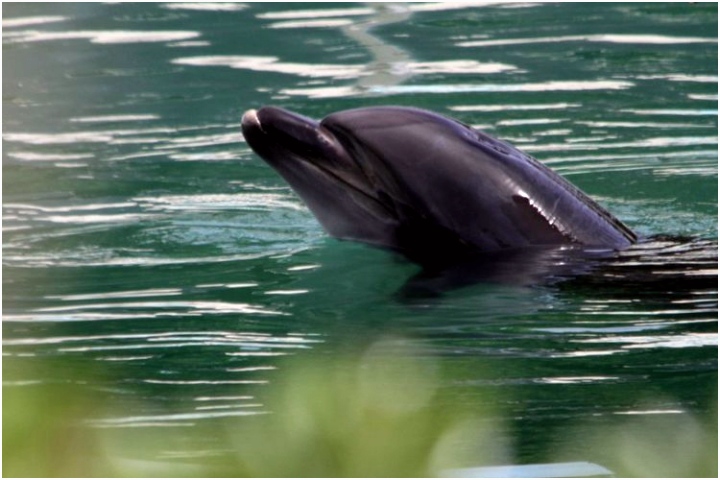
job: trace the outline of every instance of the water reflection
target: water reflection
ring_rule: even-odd
[[[203,66],[224,66],[234,68],[290,74],[309,77],[327,77],[336,79],[355,78],[363,71],[363,65],[339,65],[317,64],[306,64],[286,62],[282,62],[276,57],[229,56],[200,56],[174,59],[173,63],[180,65]]]
[[[249,7],[248,5],[240,3],[230,2],[203,2],[199,3],[193,2],[186,2],[182,3],[170,3],[162,4],[163,8],[171,10],[205,11],[222,12],[234,12],[243,10]]]
[[[2,28],[14,28],[34,25],[38,25],[63,21],[68,20],[68,17],[60,16],[36,16],[32,17],[23,17],[8,19],[2,18]]]
[[[326,9],[322,8],[306,10],[298,10],[271,12],[257,14],[256,18],[267,20],[288,20],[311,19],[334,17],[349,17],[367,15],[371,15],[376,12],[375,8],[365,7],[367,8],[352,8]],[[275,26],[271,24],[271,27]]]
[[[542,83],[522,84],[478,84],[428,85],[379,85],[368,87],[366,92],[358,92],[350,87],[324,87],[295,89],[283,89],[282,93],[289,95],[298,95],[313,98],[330,98],[346,96],[357,94],[386,95],[429,94],[476,93],[509,92],[535,92],[611,90],[625,90],[635,85],[631,82],[623,81],[551,81]],[[473,73],[500,73],[516,68],[508,65],[500,65],[486,64],[486,65],[473,65]],[[433,68],[422,73],[442,73],[442,69]]]
[[[4,35],[6,42],[11,43],[41,42],[83,39],[88,40],[92,43],[101,44],[116,44],[162,42],[174,42],[196,38],[200,36],[200,33],[191,31],[158,31],[154,32],[136,31],[125,31],[115,30],[113,31],[75,31],[47,32],[29,31],[13,32],[8,35]]]
[[[559,102],[559,103],[519,104],[507,104],[463,105],[449,106],[450,111],[465,112],[485,112],[483,113],[498,112],[531,111],[536,110],[544,111],[547,110],[559,110],[572,109],[583,106],[579,103],[575,103]]]
[[[613,43],[624,44],[647,44],[662,45],[666,44],[675,45],[680,44],[713,43],[717,43],[717,39],[713,38],[693,37],[680,37],[663,35],[613,34],[604,34],[600,35],[567,36],[549,37],[539,37],[512,39],[482,40],[459,42],[456,45],[460,47],[486,47],[516,45],[528,44],[533,45],[545,43],[586,42]]]

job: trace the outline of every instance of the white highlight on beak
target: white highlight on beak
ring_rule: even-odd
[[[250,109],[244,113],[241,122],[244,125],[251,125],[257,127],[261,132],[265,133],[257,113],[257,109]]]
[[[257,110],[253,109],[250,109],[243,114],[242,121],[243,123],[248,122],[259,125],[260,123],[259,119],[257,115]]]

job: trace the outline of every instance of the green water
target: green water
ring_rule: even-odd
[[[490,407],[503,413],[520,462],[534,462],[553,449],[559,432],[588,419],[602,423],[626,415],[705,414],[717,400],[717,283],[692,279],[717,277],[717,4],[529,4],[460,7],[454,4],[381,5],[244,4],[243,5],[87,4],[7,4],[3,9],[3,360],[32,364],[26,377],[6,383],[7,389],[83,380],[58,377],[43,369],[44,361],[63,360],[81,372],[100,371],[107,380],[97,384],[128,409],[93,421],[104,427],[184,428],[210,419],[264,412],[263,399],[251,390],[296,358],[330,358],[338,352],[359,351],[382,338],[412,344],[416,354],[442,366],[436,387],[464,406]],[[686,237],[679,250],[691,252],[700,241],[704,262],[684,262],[685,276],[646,288],[643,282],[664,269],[645,264],[639,283],[585,280],[568,285],[471,285],[431,300],[401,302],[395,294],[418,269],[384,251],[330,239],[286,184],[245,145],[239,128],[242,112],[270,103],[319,118],[336,110],[382,104],[412,105],[450,115],[512,142],[566,176],[644,237]],[[593,453],[579,441],[574,459],[593,460]],[[672,258],[674,240],[656,247]]]

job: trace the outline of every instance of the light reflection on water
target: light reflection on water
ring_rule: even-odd
[[[194,399],[192,408],[173,413],[133,415],[97,421],[104,426],[190,425],[204,418],[263,412],[262,401],[232,388],[265,383],[281,356],[334,348],[386,331],[414,338],[423,353],[461,366],[445,387],[469,391],[487,385],[646,387],[646,379],[689,370],[687,383],[716,369],[716,357],[705,354],[716,346],[717,286],[707,288],[718,267],[709,253],[717,236],[717,47],[712,22],[699,15],[668,34],[659,11],[655,19],[643,16],[635,34],[619,10],[579,10],[591,23],[559,26],[553,5],[435,4],[304,9],[223,3],[95,6],[85,14],[58,6],[49,12],[4,10],[3,43],[6,59],[19,67],[5,72],[3,130],[3,269],[4,358],[76,356],[118,369],[132,365],[139,369],[121,373],[123,394],[132,397],[151,385],[178,399]],[[387,254],[326,239],[299,199],[244,146],[238,123],[243,110],[269,103],[284,105],[316,118],[344,108],[396,102],[445,112],[517,144],[575,182],[648,237],[659,234],[701,236],[712,240],[693,261],[691,242],[657,243],[621,258],[598,283],[530,287],[479,285],[448,293],[442,300],[403,306],[392,296],[416,270]],[[703,288],[682,287],[680,278],[637,286],[628,276],[663,278],[663,272],[679,273],[673,258],[683,260],[689,282],[703,278]],[[589,404],[570,416],[598,411],[636,412],[612,399],[606,405]],[[527,415],[552,416],[553,404],[538,393]],[[497,368],[496,377],[483,377],[474,366],[486,362]],[[668,412],[688,410],[680,399]],[[54,61],[42,51],[54,47]]]
[[[675,45],[680,44],[709,43],[707,44],[717,43],[717,38],[689,37],[681,37],[662,35],[638,35],[605,34],[601,35],[562,36],[552,37],[537,37],[513,39],[488,40],[461,42],[457,43],[457,46],[464,47],[485,47],[530,44],[533,45],[545,43],[586,42],[615,43],[624,44],[647,44],[662,45],[666,44]]]

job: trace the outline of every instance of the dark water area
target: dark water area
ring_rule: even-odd
[[[3,10],[3,365],[23,365],[20,377],[5,379],[4,392],[57,383],[81,383],[111,394],[120,408],[92,423],[100,427],[179,431],[212,420],[249,416],[268,410],[259,392],[300,359],[328,360],[382,343],[383,349],[433,362],[440,373],[433,381],[448,405],[498,411],[516,456],[498,462],[530,463],[545,460],[579,424],[710,414],[717,409],[717,171],[717,4],[697,3],[569,4],[121,4],[5,4]],[[347,108],[389,104],[415,106],[446,114],[516,145],[570,180],[637,232],[643,240],[628,250],[544,281],[460,281],[423,277],[418,267],[388,252],[329,238],[297,196],[245,143],[240,130],[242,112],[271,103],[316,118]],[[580,436],[567,457],[590,461],[598,460]],[[521,276],[532,262],[523,261],[502,269]],[[49,361],[71,366],[61,375],[44,367]]]

